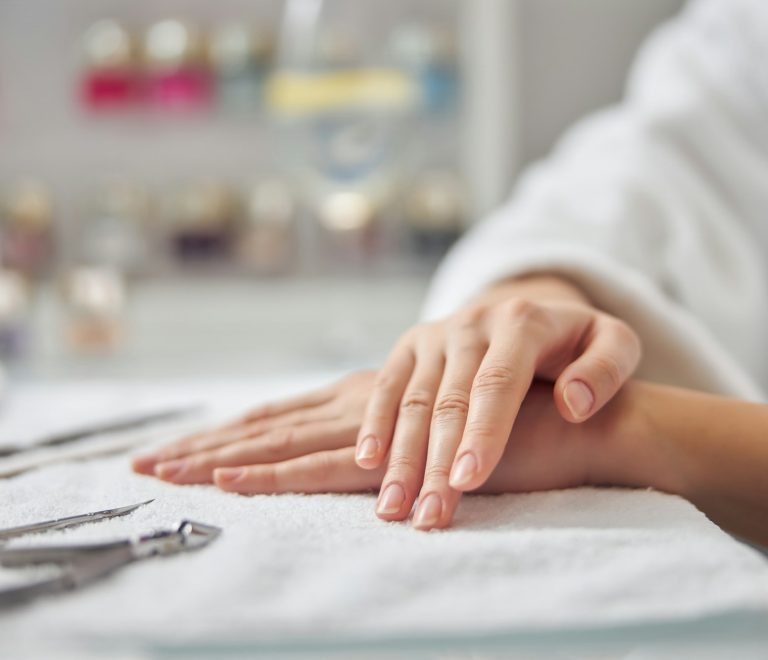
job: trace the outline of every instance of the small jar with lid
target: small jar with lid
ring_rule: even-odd
[[[136,57],[136,39],[118,20],[106,19],[94,23],[83,35],[83,49],[85,57],[85,65],[81,79],[81,99],[85,107],[94,111],[111,111],[125,109],[136,105],[141,95],[141,76]]]
[[[406,190],[404,196],[404,216],[414,247],[419,254],[441,256],[460,235],[464,227],[465,219],[465,197],[464,188],[459,177],[451,171],[432,170],[421,173]]]
[[[265,179],[252,186],[245,194],[242,223],[238,238],[237,252],[241,263],[250,272],[261,274],[278,274],[287,272],[295,266],[297,255],[297,206],[295,196],[289,185],[280,179]]]
[[[154,23],[147,29],[144,40],[144,55],[146,74],[146,91],[148,102],[153,106],[163,110],[195,110],[209,106],[212,94],[212,78],[206,59],[206,51],[203,33],[193,25],[174,19],[169,19]]]
[[[7,190],[0,207],[0,247],[2,251],[2,262],[5,267],[16,270],[30,278],[38,278],[51,271],[54,247],[53,224],[53,203],[49,188],[41,181],[27,180],[11,185]]]
[[[119,347],[124,338],[126,303],[126,293],[124,279],[120,272],[111,268],[90,266],[78,266],[69,273],[63,284],[63,294],[66,311],[67,335],[71,348],[78,352],[89,353],[111,351]]]
[[[163,224],[173,255],[177,261],[183,264],[197,264],[224,261],[230,257],[232,244],[240,213],[238,199],[229,186],[218,181],[201,181],[181,186],[168,192],[163,201],[162,214]]]

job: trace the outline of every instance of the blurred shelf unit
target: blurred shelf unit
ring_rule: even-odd
[[[194,1],[184,5],[187,14],[163,18],[150,0],[110,5],[111,15],[95,15],[98,6],[85,0],[63,3],[41,0],[41,4],[13,3],[0,7],[0,39],[17,71],[0,70],[0,117],[7,116],[13,129],[0,135],[0,357],[21,351],[19,339],[40,286],[60,296],[74,344],[105,346],[119,343],[121,318],[134,282],[168,280],[188,283],[221,277],[302,279],[318,276],[413,276],[423,279],[468,224],[470,196],[462,164],[463,76],[459,53],[460,3],[456,0],[428,1],[415,10],[410,2],[284,0],[268,20],[232,0],[211,5]],[[36,90],[26,83],[40,71],[51,103],[38,103]],[[46,31],[16,38],[46,10]]]
[[[197,14],[157,20],[151,2],[133,2],[129,15],[100,17],[70,28],[67,52],[77,52],[71,71],[55,60],[69,83],[60,107],[69,108],[71,123],[64,126],[55,109],[28,120],[29,136],[45,123],[47,152],[39,146],[42,140],[17,138],[0,161],[0,246],[3,266],[34,280],[79,265],[111,267],[126,275],[154,275],[197,268],[201,271],[284,275],[408,268],[426,272],[468,224],[468,195],[460,161],[462,79],[457,52],[458,2],[433,3],[420,19],[413,19],[406,3],[377,26],[376,3],[369,0],[372,16],[333,11],[340,1],[286,0],[273,21],[257,21],[249,14],[201,19]],[[64,21],[62,11],[51,5],[51,21]],[[39,56],[56,59],[56,51],[46,50]],[[0,113],[4,101],[0,75]]]

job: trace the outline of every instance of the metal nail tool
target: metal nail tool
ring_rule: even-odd
[[[28,451],[44,448],[55,447],[99,435],[107,434],[130,430],[183,417],[200,412],[202,406],[189,406],[181,408],[172,409],[99,423],[86,427],[70,431],[55,434],[42,438],[31,444],[17,445],[0,445],[0,457],[5,457]]]
[[[151,499],[127,506],[65,517],[57,519],[18,526],[4,529],[0,529],[0,541],[32,534],[48,531],[58,530],[72,527],[87,523],[126,515],[141,507],[155,501]]]
[[[113,542],[76,545],[68,545],[0,550],[0,565],[7,567],[27,567],[35,565],[54,564],[62,567],[61,573],[52,578],[44,579],[17,587],[0,590],[0,607],[15,605],[37,597],[77,588],[99,579],[135,561],[159,555],[168,555],[204,547],[221,533],[221,528],[193,521],[182,520],[175,529],[158,531],[136,537]]]
[[[57,565],[60,569],[55,576],[0,590],[0,607],[13,606],[41,596],[77,588],[99,579],[135,561],[155,556],[168,555],[204,547],[219,536],[221,529],[211,525],[183,519],[175,528],[156,531],[134,537],[109,542],[0,549],[0,566],[12,568],[18,568],[39,565]],[[23,534],[62,528],[126,514],[147,502],[131,506],[57,520],[4,530],[17,537]],[[18,532],[25,527],[28,531]]]

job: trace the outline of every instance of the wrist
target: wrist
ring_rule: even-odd
[[[665,492],[684,495],[686,491],[681,463],[674,449],[674,445],[659,421],[664,417],[662,408],[668,404],[665,395],[665,387],[642,381],[629,381],[615,397],[592,419],[583,425],[590,469],[589,480],[591,484],[651,488]]]

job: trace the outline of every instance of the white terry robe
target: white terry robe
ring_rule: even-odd
[[[768,81],[768,2],[764,0],[698,0],[653,34],[640,53],[629,80],[625,99],[620,105],[581,122],[565,135],[552,156],[523,174],[509,202],[468,233],[449,254],[434,278],[423,314],[428,321],[448,315],[493,282],[509,277],[538,271],[562,274],[582,287],[597,306],[629,322],[641,336],[645,353],[637,375],[650,380],[760,400],[768,386]]]

